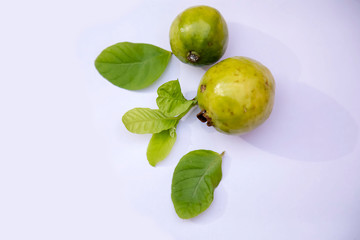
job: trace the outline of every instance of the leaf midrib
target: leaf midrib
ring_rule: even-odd
[[[163,120],[177,120],[177,119],[176,117],[172,117],[170,118],[163,118],[151,119],[137,120],[133,120],[129,122],[131,123],[146,122],[152,121]]]
[[[164,55],[165,57],[165,54],[160,54],[157,55],[146,59],[147,60],[142,61],[138,61],[122,63],[110,62],[101,61],[97,60],[97,63],[107,64],[118,65],[131,65],[144,64],[149,61],[153,59],[161,56],[162,57]],[[167,53],[166,55],[168,55]]]
[[[200,178],[196,185],[196,186],[192,195],[192,199],[194,198],[195,194],[196,193],[201,181],[202,181],[205,176],[211,167],[216,163],[216,159],[214,159],[214,161],[210,164],[209,165],[202,176]]]

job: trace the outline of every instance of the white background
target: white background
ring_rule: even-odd
[[[165,240],[202,239],[291,240],[360,240],[360,143],[359,138],[360,116],[360,1],[258,1],[189,1],[104,0],[100,1],[35,1],[1,1],[0,9],[0,240],[147,239]],[[197,4],[205,4],[217,8],[227,21],[230,35],[228,48],[224,57],[247,56],[260,61],[272,71],[276,81],[276,101],[272,115],[264,125],[244,136],[227,136],[207,127],[195,118],[198,108],[181,121],[178,127],[178,139],[169,157],[155,168],[148,165],[145,154],[150,135],[137,135],[127,132],[121,121],[122,114],[134,107],[155,107],[156,89],[164,82],[178,78],[186,98],[194,98],[199,81],[205,70],[181,64],[174,56],[162,77],[149,88],[139,91],[127,91],[114,86],[101,77],[94,67],[94,59],[104,48],[118,42],[125,41],[150,43],[170,50],[168,35],[170,24],[177,14],[186,8]],[[174,211],[170,196],[172,173],[179,159],[189,151],[203,148],[226,153],[223,162],[223,179],[215,192],[214,202],[206,212],[192,220],[180,220]]]

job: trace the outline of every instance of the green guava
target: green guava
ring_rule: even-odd
[[[196,6],[187,9],[178,15],[173,22],[170,29],[170,43],[173,54],[180,60],[185,63],[198,66],[212,64],[219,60],[223,55],[227,47],[228,37],[228,31],[226,22],[218,10],[208,6]]]
[[[231,57],[220,62],[211,67],[204,75],[200,83],[197,94],[198,103],[201,111],[198,115],[199,121],[206,122],[208,126],[214,126],[218,131],[230,134],[239,134],[247,132],[255,128],[264,122],[270,115],[274,104],[275,86],[274,78],[271,73],[265,66],[258,62],[249,58],[243,57]]]

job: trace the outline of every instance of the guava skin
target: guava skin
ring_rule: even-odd
[[[197,66],[213,64],[221,58],[226,51],[228,39],[228,30],[226,22],[218,10],[207,6],[196,6],[187,9],[178,15],[173,22],[170,29],[170,43],[173,54],[182,62]]]
[[[224,60],[211,67],[204,75],[200,83],[197,94],[198,105],[202,111],[197,117],[203,122],[207,121],[208,126],[213,126],[220,132],[231,134],[239,134],[247,132],[255,128],[264,122],[270,115],[274,104],[275,86],[275,82],[271,73],[265,66],[258,62],[249,58],[243,57],[233,57]]]

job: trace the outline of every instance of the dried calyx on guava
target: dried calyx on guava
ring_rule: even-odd
[[[219,60],[222,56],[227,48],[228,36],[228,31],[226,22],[218,10],[208,6],[196,6],[187,9],[178,15],[173,22],[170,29],[170,43],[172,51],[178,59],[185,63],[198,66],[212,64]]]
[[[274,78],[269,70],[262,64],[252,59],[244,57],[231,57],[220,62],[211,67],[204,75],[198,88],[197,97],[198,103],[201,111],[197,116],[200,121],[206,122],[208,126],[213,126],[218,131],[230,134],[239,134],[247,132],[255,128],[264,122],[270,115],[274,104],[275,86]]]

